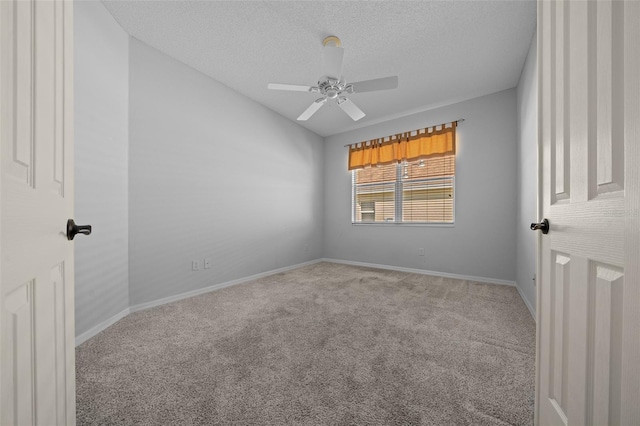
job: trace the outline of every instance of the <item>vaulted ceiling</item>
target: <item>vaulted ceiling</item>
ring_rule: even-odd
[[[345,49],[343,75],[348,82],[398,75],[400,85],[394,90],[355,94],[349,96],[367,115],[355,123],[335,103],[329,102],[307,121],[299,124],[322,136],[328,136],[408,114],[510,88],[517,85],[536,25],[536,4],[534,0],[507,1],[190,1],[103,1],[106,7],[129,34],[294,121],[319,95],[310,93],[267,90],[268,82],[315,85],[322,74],[322,40],[329,35],[339,36]]]

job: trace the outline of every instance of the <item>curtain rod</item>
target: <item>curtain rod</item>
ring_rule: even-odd
[[[423,129],[426,129],[437,126],[443,124],[439,124],[437,125],[427,126],[423,128],[417,130],[413,130],[409,132],[401,132],[404,133],[409,133],[418,132]],[[452,123],[455,122],[456,124],[465,121],[464,117],[461,119],[453,120],[453,121],[445,123],[444,124]],[[344,147],[349,147],[353,145],[357,145],[359,143],[363,143],[361,142],[357,142],[350,144],[344,145]],[[392,135],[394,136],[387,136],[383,138],[376,138],[379,139],[383,139],[390,138],[390,139],[396,135]]]

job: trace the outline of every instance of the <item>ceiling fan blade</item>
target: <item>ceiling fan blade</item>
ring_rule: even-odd
[[[365,116],[366,114],[350,100],[345,98],[344,101],[338,103],[338,106],[346,113],[355,121],[357,121]]]
[[[290,84],[268,83],[268,89],[275,90],[295,91],[310,92],[312,88],[311,86],[295,85]]]
[[[297,119],[299,121],[305,121],[309,119],[316,112],[327,102],[327,98],[322,98],[318,99],[307,108]]]
[[[392,77],[388,77],[357,82],[351,84],[354,93],[370,92],[373,91],[394,89],[398,87],[398,77],[393,75]]]
[[[341,76],[342,67],[343,63],[344,49],[340,47],[330,46],[324,46],[324,70],[325,74],[329,77],[334,78],[339,80]]]

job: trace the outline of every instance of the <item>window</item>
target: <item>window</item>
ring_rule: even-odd
[[[396,202],[395,197],[397,172],[395,164],[376,167],[369,167],[352,171],[353,175],[355,204],[354,202],[354,222],[395,222],[395,206]]]
[[[369,167],[352,171],[352,223],[397,223],[450,224],[454,222],[455,153],[412,161]]]
[[[352,171],[352,223],[392,223],[396,224],[415,223],[431,224],[435,223],[454,224],[455,155],[456,149],[456,128],[461,119],[453,122],[348,145],[349,149],[348,169]]]

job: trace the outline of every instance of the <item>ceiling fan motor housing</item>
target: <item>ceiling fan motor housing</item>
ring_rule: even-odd
[[[318,87],[323,95],[330,99],[336,99],[341,93],[347,89],[348,85],[346,85],[345,81],[341,81],[336,79],[328,78],[325,77],[318,82]]]

